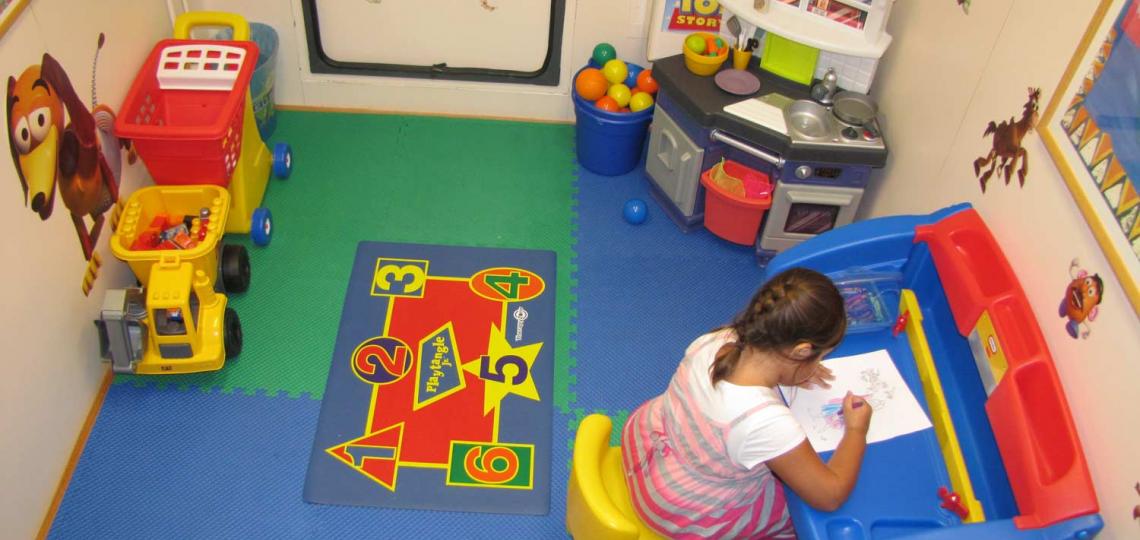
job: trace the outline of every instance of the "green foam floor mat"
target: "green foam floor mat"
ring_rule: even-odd
[[[267,248],[254,247],[248,237],[231,235],[225,241],[245,245],[250,253],[252,276],[249,291],[231,299],[243,325],[244,343],[242,354],[219,371],[185,375],[155,376],[117,375],[116,384],[156,385],[275,395],[322,397],[355,248],[362,240],[555,250],[558,256],[555,406],[567,412],[573,305],[575,162],[572,125],[447,118],[316,112],[280,111],[273,143],[286,142],[292,146],[295,166],[288,180],[271,180],[263,204],[273,212],[273,240]]]

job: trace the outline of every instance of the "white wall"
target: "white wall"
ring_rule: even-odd
[[[52,216],[45,222],[23,205],[23,194],[12,162],[7,156],[0,163],[0,230],[5,231],[0,253],[5,263],[0,272],[0,319],[6,369],[0,380],[0,482],[6,493],[0,511],[1,535],[8,538],[32,538],[39,528],[107,367],[98,361],[98,344],[93,325],[106,286],[122,286],[132,281],[125,266],[115,260],[106,247],[110,231],[106,225],[97,245],[105,266],[89,298],[81,293],[81,283],[87,266],[66,207],[57,199]],[[30,65],[40,63],[43,52],[48,52],[64,66],[78,94],[87,102],[91,94],[91,65],[99,32],[107,34],[98,67],[98,98],[117,110],[138,67],[154,43],[171,32],[162,2],[38,0],[31,2],[0,41],[0,76],[18,76]],[[142,178],[142,165],[128,169],[122,186],[131,191]]]
[[[1051,351],[1066,392],[1092,474],[1106,523],[1105,538],[1136,537],[1140,528],[1131,515],[1140,498],[1132,486],[1139,480],[1140,410],[1136,387],[1140,374],[1140,322],[1036,132],[1029,133],[1021,144],[1029,152],[1029,174],[1024,188],[992,178],[983,196],[972,168],[973,159],[988,153],[992,139],[981,137],[988,121],[1020,117],[1028,86],[1041,87],[1041,110],[1049,102],[1098,2],[1062,0],[975,0],[967,16],[952,0],[896,2],[889,26],[895,40],[885,57],[872,90],[887,117],[886,128],[891,154],[887,167],[877,175],[862,212],[868,216],[927,212],[962,200],[974,204],[1000,242],[1024,289]],[[1087,340],[1074,340],[1068,336],[1056,311],[1070,279],[1067,268],[1072,257],[1104,279],[1107,293]]]
[[[564,24],[560,84],[556,87],[519,84],[481,83],[381,77],[310,74],[302,8],[299,0],[188,0],[188,5],[195,10],[223,10],[241,14],[249,20],[268,24],[278,31],[280,42],[275,98],[278,104],[304,106],[556,120],[572,120],[573,110],[570,94],[573,74],[586,63],[595,45],[601,41],[612,42],[621,58],[645,66],[645,0],[567,0]],[[448,25],[459,27],[464,24],[462,19],[440,16],[435,36],[449,34]]]

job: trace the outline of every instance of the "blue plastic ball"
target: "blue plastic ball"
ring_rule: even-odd
[[[627,63],[628,74],[624,84],[631,89],[637,88],[637,76],[644,68],[638,65],[631,63]]]
[[[629,224],[638,225],[645,222],[648,214],[646,203],[640,199],[630,199],[624,204],[623,211],[623,217]]]

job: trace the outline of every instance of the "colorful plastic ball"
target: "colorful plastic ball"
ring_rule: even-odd
[[[611,112],[619,112],[621,107],[618,104],[613,98],[607,95],[602,97],[595,102],[595,106],[600,109]]]
[[[707,44],[705,39],[701,36],[697,34],[692,34],[686,38],[685,45],[689,50],[697,54],[705,54]]]
[[[580,72],[575,81],[575,88],[579,96],[588,101],[595,101],[605,95],[607,89],[609,85],[601,71],[593,68],[586,68]]]
[[[612,84],[622,83],[628,75],[628,69],[626,63],[618,59],[614,59],[606,62],[603,67],[602,72],[608,82]]]
[[[607,95],[612,98],[618,103],[619,107],[625,107],[630,104],[631,94],[630,89],[624,84],[619,83],[611,86],[607,91]]]
[[[603,42],[596,45],[592,53],[592,58],[595,63],[600,66],[604,66],[609,60],[617,59],[616,51],[613,45]]]
[[[638,112],[646,109],[654,105],[654,101],[652,96],[645,92],[639,92],[631,97],[629,104],[629,106],[632,112]]]
[[[648,214],[646,202],[640,199],[630,199],[623,205],[623,217],[625,221],[631,224],[636,225],[642,224],[646,221]]]
[[[645,69],[637,77],[637,87],[643,91],[651,94],[655,94],[659,88],[657,81],[653,78],[651,69]]]
[[[627,64],[628,74],[624,82],[625,85],[631,89],[635,88],[637,84],[637,76],[645,69],[635,64]]]

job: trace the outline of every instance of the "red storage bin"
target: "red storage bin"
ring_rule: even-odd
[[[701,182],[706,190],[704,224],[709,231],[730,242],[745,245],[753,245],[765,213],[771,207],[772,199],[770,179],[768,175],[730,160],[725,160],[702,173]],[[726,175],[743,180],[746,186],[760,184],[760,189],[746,187],[746,191],[757,191],[759,195],[752,197],[743,197],[729,192],[713,181],[713,176],[722,167]]]
[[[227,187],[240,155],[244,113],[250,80],[259,52],[255,43],[248,41],[217,41],[166,39],[157,44],[138,73],[116,118],[115,133],[119,138],[130,139],[157,184],[168,185],[212,184]],[[179,69],[187,82],[177,81],[173,85],[160,80],[170,69]],[[216,79],[218,74],[232,75],[221,84]],[[195,73],[202,75],[200,79],[193,79]]]

